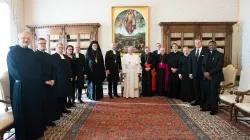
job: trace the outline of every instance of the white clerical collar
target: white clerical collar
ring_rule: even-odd
[[[177,53],[177,51],[172,51],[175,53]]]
[[[75,53],[76,58],[79,58],[79,53]]]
[[[184,56],[188,57],[187,56],[189,55],[184,54]]]
[[[116,55],[116,51],[114,50],[112,50],[114,55],[115,53]]]
[[[65,59],[64,55],[63,54],[59,54],[61,58],[61,59]]]

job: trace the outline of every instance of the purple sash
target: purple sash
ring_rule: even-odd
[[[160,63],[158,64],[158,68],[164,69],[165,67],[165,91],[167,91],[168,87],[169,71],[168,64]]]

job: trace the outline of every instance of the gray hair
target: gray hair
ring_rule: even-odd
[[[129,46],[128,49],[130,49],[134,50],[134,47],[133,46]]]

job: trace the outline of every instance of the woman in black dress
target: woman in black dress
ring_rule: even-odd
[[[72,76],[73,78],[71,82],[72,86],[72,93],[68,98],[67,107],[75,107],[74,102],[75,104],[75,91],[76,87],[75,86],[75,82],[77,79],[76,73],[77,69],[77,64],[75,56],[73,55],[74,47],[72,45],[68,45],[66,48],[66,54],[69,58],[71,68],[72,72]]]

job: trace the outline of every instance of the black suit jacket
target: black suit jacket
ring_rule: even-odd
[[[196,49],[192,50],[190,53],[189,68],[189,74],[192,74],[193,78],[195,78],[202,77],[203,75],[201,68],[202,62],[205,54],[208,53],[208,49],[204,48],[202,48],[201,53],[200,53],[198,61],[197,60],[195,56],[196,52]]]
[[[213,80],[218,80],[222,81],[224,80],[223,71],[224,59],[224,55],[220,52],[216,50],[213,52],[214,54],[212,58],[212,66],[209,71],[205,70],[207,69],[207,59],[209,55],[209,53],[206,53],[203,59],[202,66],[202,71],[203,73],[208,72],[209,72],[209,73]]]

